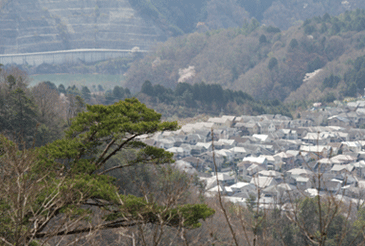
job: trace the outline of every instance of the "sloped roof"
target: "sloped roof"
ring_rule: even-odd
[[[253,157],[252,156],[248,157],[243,158],[243,160],[241,161],[246,162],[254,163],[263,164],[266,160],[266,158],[264,157]]]
[[[238,182],[230,186],[232,188],[240,189],[244,187],[252,185],[253,184],[251,184],[247,182]]]
[[[274,184],[276,184],[276,182],[272,177],[260,176],[255,176],[257,177],[252,177],[250,183],[255,185],[257,188],[261,188],[262,189]]]
[[[304,174],[308,175],[312,175],[313,173],[312,171],[305,169],[297,168],[293,168],[295,169],[288,170],[287,173],[289,173],[294,176],[295,175],[300,175]]]
[[[247,150],[245,148],[241,147],[234,147],[228,150],[232,151],[230,152],[237,153],[247,153]]]

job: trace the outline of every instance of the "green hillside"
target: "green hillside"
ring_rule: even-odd
[[[243,22],[252,18],[256,19],[263,24],[275,26],[285,30],[294,25],[298,25],[306,19],[327,13],[334,15],[338,15],[348,10],[353,10],[357,8],[365,8],[365,2],[361,0],[341,1],[319,0],[308,1],[296,0],[194,0],[186,0],[182,1],[170,0],[128,0],[134,9],[145,16],[152,19],[159,26],[169,34],[173,36],[190,33],[196,31],[242,26]]]
[[[259,99],[279,99],[283,101],[289,101],[307,99],[320,99],[331,93],[332,97],[339,98],[363,92],[362,84],[356,81],[356,75],[344,75],[362,71],[355,59],[364,55],[365,39],[365,10],[357,10],[335,17],[327,14],[307,20],[300,27],[293,27],[286,31],[270,26],[260,26],[259,22],[254,19],[240,28],[222,29],[204,33],[194,33],[170,39],[166,42],[161,44],[145,58],[133,63],[127,74],[126,86],[133,91],[139,91],[144,81],[148,80],[155,84],[159,84],[174,89],[179,81],[193,84],[203,82],[210,84],[220,84],[224,89],[241,90]],[[337,78],[331,83],[331,76]]]

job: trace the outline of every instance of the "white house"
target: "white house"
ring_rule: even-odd
[[[361,143],[360,143],[356,141],[345,141],[347,142],[342,142],[343,147],[343,151],[347,151],[356,152],[356,153],[361,151],[362,147]]]
[[[234,159],[242,159],[246,156],[247,156],[248,153],[245,148],[241,147],[234,147],[230,149],[229,149],[233,154]]]
[[[254,185],[258,189],[263,189],[270,186],[275,185],[277,185],[277,183],[273,177],[261,176],[255,176],[251,179],[250,183]]]

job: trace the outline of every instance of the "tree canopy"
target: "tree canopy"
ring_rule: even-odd
[[[25,149],[19,150],[15,144],[1,136],[0,179],[2,185],[0,189],[0,213],[1,217],[0,240],[11,245],[27,245],[35,240],[48,240],[56,236],[73,235],[96,230],[132,226],[141,223],[164,223],[169,226],[178,227],[195,228],[200,226],[199,220],[214,214],[214,210],[203,204],[176,204],[171,205],[162,204],[140,197],[119,194],[118,187],[113,177],[109,175],[111,171],[140,163],[145,164],[167,164],[173,162],[172,154],[161,149],[149,146],[140,141],[139,136],[146,134],[151,134],[157,131],[174,130],[178,128],[177,122],[160,122],[161,115],[133,98],[120,101],[108,106],[100,105],[87,106],[87,110],[77,115],[72,121],[63,138],[55,141],[37,149]],[[127,164],[110,166],[106,165],[111,158],[122,150],[134,150],[134,157]],[[96,224],[89,221],[95,218],[95,207],[102,209],[102,221]]]

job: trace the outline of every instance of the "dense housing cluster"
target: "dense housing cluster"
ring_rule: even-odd
[[[365,184],[365,154],[363,150],[365,146],[365,130],[361,129],[365,121],[365,101],[349,102],[349,103],[333,108],[314,108],[303,113],[302,118],[293,120],[285,116],[280,115],[238,116],[223,116],[210,119],[206,122],[199,122],[182,126],[179,130],[172,132],[162,132],[143,140],[147,144],[166,149],[174,154],[177,167],[189,173],[198,175],[205,183],[206,196],[214,196],[220,189],[226,200],[245,205],[250,198],[260,199],[259,204],[263,206],[284,205],[289,202],[292,196],[303,195],[313,197],[319,194],[340,195],[340,199],[360,202]],[[217,167],[218,185],[215,171],[214,160]],[[318,184],[318,174],[322,180]]]

